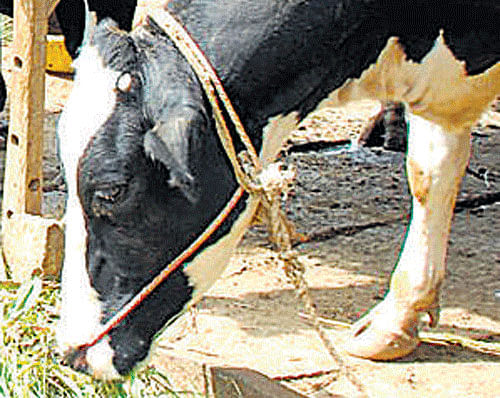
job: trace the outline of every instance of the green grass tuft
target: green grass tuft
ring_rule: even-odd
[[[174,392],[167,377],[151,366],[133,374],[125,381],[114,383],[97,382],[90,377],[74,371],[70,368],[62,365],[55,349],[54,325],[57,318],[57,306],[59,299],[59,286],[52,282],[42,282],[38,277],[19,286],[10,282],[0,282],[0,397],[83,397],[87,398],[118,397],[122,398],[159,397],[192,397],[201,395],[189,392]]]
[[[13,19],[5,15],[0,15],[0,35],[1,43],[2,45],[6,45],[12,42],[13,40]]]

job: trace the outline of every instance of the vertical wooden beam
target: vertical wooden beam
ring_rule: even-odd
[[[47,33],[47,22],[45,1],[35,0],[16,0],[14,11],[14,40],[12,56],[13,66],[13,83],[10,92],[11,112],[6,163],[9,170],[5,177],[4,207],[3,212],[9,219],[12,214],[28,213],[37,215],[41,214],[41,192],[43,140],[44,102],[45,72],[42,66],[45,62],[46,56],[45,37]]]
[[[56,272],[61,261],[62,229],[56,220],[42,219],[41,214],[44,106],[45,86],[46,39],[48,25],[48,11],[57,3],[52,0],[14,0],[14,38],[12,58],[13,66],[12,86],[10,92],[10,122],[7,146],[2,217],[2,236],[4,257],[13,279],[20,280],[26,279],[36,270]]]

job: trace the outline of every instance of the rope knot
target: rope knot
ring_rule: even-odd
[[[282,162],[277,161],[269,164],[258,170],[256,165],[252,162],[248,153],[245,151],[238,154],[238,160],[244,172],[245,176],[243,185],[246,191],[257,197],[260,202],[256,217],[258,221],[263,223],[267,227],[269,239],[272,244],[284,251],[290,250],[294,242],[299,239],[299,235],[296,231],[294,224],[288,218],[281,206],[282,201],[287,199],[290,190],[296,175],[295,169],[290,167],[285,166]]]

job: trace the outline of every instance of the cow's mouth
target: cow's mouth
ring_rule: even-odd
[[[115,357],[116,353],[109,344],[108,339],[104,339],[92,346],[87,346],[73,347],[67,350],[63,357],[62,363],[77,371],[91,376],[96,379],[108,381],[121,379],[124,375],[128,374],[134,365],[127,367],[125,372],[120,371],[115,365],[116,358]]]
[[[87,349],[83,348],[72,348],[65,353],[62,362],[63,365],[68,366],[75,370],[86,374],[90,374],[90,368],[86,358],[87,353]]]

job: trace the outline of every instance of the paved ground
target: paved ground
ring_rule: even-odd
[[[339,148],[290,154],[289,162],[298,166],[298,177],[287,209],[301,231],[313,235],[314,241],[299,246],[302,261],[307,264],[307,279],[319,312],[325,318],[352,323],[364,312],[382,299],[405,232],[409,217],[409,198],[403,170],[404,155],[378,150],[351,151]],[[334,369],[336,364],[328,356],[307,320],[299,318],[302,305],[285,279],[276,255],[267,245],[263,231],[254,229],[248,233],[225,275],[198,306],[195,328],[182,329],[191,323],[190,315],[186,316],[177,333],[162,343],[162,362],[170,369],[203,363],[250,367],[277,378],[301,376],[291,385],[313,396],[314,388],[329,377],[307,377]],[[500,134],[497,128],[484,128],[474,134],[474,155],[470,165],[471,170],[489,173],[488,183],[467,174],[460,197],[451,239],[447,277],[442,296],[442,318],[437,330],[489,341],[500,341],[500,303],[494,299],[493,290],[500,288],[498,273],[500,262],[499,187],[500,165],[497,160],[500,147]],[[500,391],[498,358],[456,346],[452,347],[424,345],[408,358],[390,363],[377,363],[349,358],[353,369],[373,397],[403,396],[408,397],[497,397]],[[348,397],[356,395],[352,385],[341,379],[326,388],[330,393]],[[345,338],[345,331],[330,329],[329,336],[339,347]],[[482,200],[496,203],[478,205]]]

